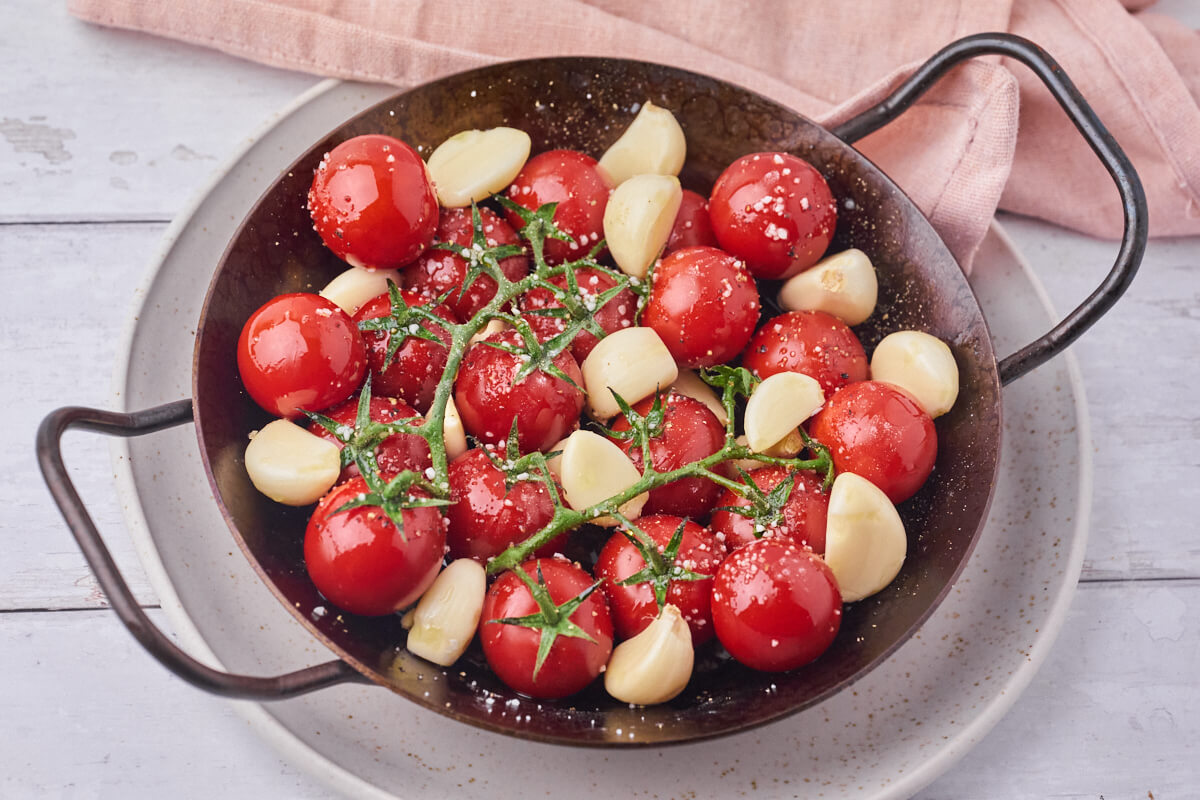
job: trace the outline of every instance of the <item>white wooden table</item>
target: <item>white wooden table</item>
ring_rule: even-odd
[[[33,456],[33,432],[42,415],[62,404],[108,405],[111,366],[137,285],[167,224],[209,174],[281,105],[316,82],[313,77],[270,69],[204,50],[133,34],[93,28],[69,19],[59,2],[8,0],[0,42],[0,276],[0,370],[6,379],[0,510],[0,797],[325,797],[328,791],[261,742],[231,707],[174,679],[139,649],[106,605],[38,477]],[[1179,798],[1200,796],[1200,455],[1200,363],[1200,239],[1153,242],[1129,295],[1074,348],[1085,379],[1095,441],[1093,525],[1081,584],[1054,652],[1013,710],[958,766],[919,795],[923,798]],[[1008,216],[1003,221],[1038,270],[1058,308],[1065,309],[1089,292],[1111,260],[1114,245]],[[151,608],[156,601],[123,533],[104,441],[71,433],[66,439],[68,463],[138,596]],[[1200,25],[1196,9],[1179,0],[1167,8]]]

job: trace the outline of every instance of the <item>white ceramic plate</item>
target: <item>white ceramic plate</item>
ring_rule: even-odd
[[[387,798],[454,797],[491,799],[522,793],[580,798],[725,796],[745,792],[760,798],[805,797],[906,798],[941,774],[987,733],[1027,685],[1055,639],[1077,582],[1086,539],[1091,483],[1086,408],[1076,365],[1069,354],[1029,374],[1004,391],[1005,435],[999,478],[989,521],[963,576],[934,616],[892,658],[850,689],[784,721],[740,735],[698,744],[627,752],[574,749],[528,743],[471,728],[431,713],[379,687],[343,686],[272,705],[237,704],[255,726],[285,757],[350,796]],[[199,657],[230,670],[265,675],[329,660],[330,654],[281,607],[241,554],[213,503],[191,425],[114,445],[117,483],[134,542],[180,643]],[[238,222],[293,156],[358,111],[395,91],[386,87],[326,82],[298,100],[224,169],[198,201],[171,226],[128,333],[128,359],[116,367],[114,404],[131,411],[189,396],[194,329],[209,278]],[[1042,289],[1000,228],[994,226],[979,255],[973,283],[1002,355],[1047,330],[1054,315]],[[531,706],[497,707],[497,715],[537,713]]]

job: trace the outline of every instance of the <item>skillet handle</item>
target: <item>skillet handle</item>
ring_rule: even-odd
[[[1120,248],[1113,266],[1098,288],[1049,332],[999,362],[998,369],[1001,382],[1007,384],[1055,356],[1073,342],[1103,315],[1127,289],[1138,269],[1145,249],[1148,235],[1147,204],[1142,185],[1129,159],[1055,60],[1037,45],[1022,37],[1004,33],[985,33],[966,37],[951,43],[934,55],[882,102],[833,129],[834,134],[849,144],[873,132],[897,117],[917,100],[945,73],[964,60],[983,55],[1004,55],[1022,62],[1040,78],[1103,164],[1115,182],[1121,198],[1125,222]]]
[[[37,458],[47,486],[112,607],[126,627],[150,654],[179,677],[200,688],[224,697],[261,701],[285,699],[344,682],[367,682],[363,676],[343,661],[337,660],[278,676],[260,677],[231,674],[210,668],[185,653],[154,625],[139,605],[119,571],[68,475],[62,458],[61,437],[69,428],[78,428],[110,435],[132,437],[163,430],[192,420],[192,401],[186,399],[128,414],[78,407],[63,407],[48,415],[39,426],[36,442]]]

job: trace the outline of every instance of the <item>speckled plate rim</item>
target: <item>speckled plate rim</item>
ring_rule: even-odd
[[[1043,621],[1028,649],[1028,658],[1003,681],[997,681],[991,701],[977,708],[970,722],[957,724],[938,749],[914,769],[869,797],[878,800],[911,796],[950,768],[999,721],[1031,682],[1063,625],[1080,573],[1087,540],[1092,491],[1091,437],[1085,394],[1077,363],[1069,351],[1064,362],[1074,406],[1078,452],[1078,506],[1063,569]],[[287,135],[288,121],[297,110],[334,99],[339,92],[361,93],[363,109],[395,90],[324,80],[276,113],[272,119],[218,170],[169,227],[140,288],[136,291],[136,309],[126,327],[113,372],[113,408],[125,408],[136,332],[154,312],[152,291],[181,234],[190,226],[201,205],[222,187],[228,174],[240,164],[254,148]],[[114,439],[111,450],[116,487],[134,548],[178,640],[190,652],[214,666],[222,666],[180,599],[157,550],[144,513],[130,459],[130,441]],[[353,797],[398,798],[354,774],[305,743],[264,706],[234,701],[232,705],[278,753],[332,788]],[[1003,229],[996,223],[992,231],[1012,254],[1049,319],[1058,318],[1041,283]],[[339,120],[331,118],[329,128]]]

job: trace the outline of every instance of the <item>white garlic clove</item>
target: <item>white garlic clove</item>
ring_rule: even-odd
[[[809,269],[787,280],[780,290],[779,302],[782,307],[790,311],[810,310],[827,312],[850,325],[856,325],[866,320],[873,312],[877,301],[878,281],[875,269],[867,255],[856,248],[825,257]]]
[[[660,388],[665,388],[677,379],[679,371],[676,363],[656,331],[646,327],[632,327],[619,330],[606,336],[597,343],[580,367],[587,393],[588,413],[597,420],[606,421],[621,412],[612,393],[615,392],[631,405],[651,395]]]
[[[547,459],[547,466],[553,476],[561,480],[561,469],[562,453],[567,441],[568,437],[559,441],[548,450],[547,453],[557,453],[557,455]]]
[[[333,279],[320,291],[320,295],[333,302],[351,316],[364,304],[375,297],[388,291],[388,280],[399,285],[400,279],[398,271],[393,269],[369,270],[359,266],[355,266],[341,273]]]
[[[512,182],[528,159],[531,147],[531,138],[524,131],[506,127],[497,127],[492,129],[463,131],[449,138],[435,149],[428,158],[427,166],[441,205],[448,208],[468,206],[502,190]]]
[[[448,459],[453,460],[467,451],[468,445],[464,428],[452,396],[449,396],[447,402],[443,423],[443,440]]]
[[[874,594],[886,587],[897,575],[906,557],[907,539],[903,523],[894,505],[883,491],[867,480],[855,474],[843,472],[837,475],[830,493],[826,534],[825,561],[834,573],[844,602],[853,602]]]
[[[473,559],[464,558],[453,561],[441,572],[422,596],[416,607],[407,641],[407,649],[415,655],[442,666],[450,666],[463,654],[472,640],[478,626],[486,591],[486,575],[483,567]]]
[[[649,270],[667,242],[682,200],[682,192],[678,179],[672,175],[641,174],[630,178],[613,191],[604,212],[603,223],[605,241],[614,260],[623,273],[644,280]]]
[[[727,462],[731,468],[738,468],[746,472],[752,472],[752,471],[769,465],[768,463],[751,458],[745,459],[734,459]],[[739,445],[748,447],[745,435],[738,435],[734,441]]]
[[[487,338],[492,335],[510,330],[511,326],[503,320],[497,319],[491,319],[478,331],[469,339],[472,344]]]
[[[649,174],[678,175],[686,159],[686,140],[682,129],[672,113],[647,101],[621,137],[602,154],[597,166],[615,187],[636,175]]]
[[[797,436],[797,427],[819,410],[824,403],[824,393],[818,381],[810,376],[794,372],[780,372],[765,378],[753,391],[747,402],[744,420],[747,443],[755,452],[764,452],[790,435]]]
[[[711,410],[722,425],[726,424],[728,418],[716,390],[702,380],[695,370],[679,370],[679,375],[669,388],[680,394],[699,401]]]
[[[896,385],[908,392],[930,416],[935,418],[949,411],[956,401],[959,389],[959,372],[952,352],[945,342],[927,333],[909,330],[889,334],[877,346],[871,358],[870,367],[872,379]]]
[[[288,420],[278,419],[266,425],[253,436],[245,451],[245,467],[253,484],[261,493],[282,504],[294,506],[304,506],[316,502],[337,482],[341,469],[339,447],[333,442],[318,436]]]
[[[589,431],[577,430],[564,441],[559,464],[563,492],[567,505],[574,510],[583,510],[600,503],[628,489],[641,479],[640,471],[622,450],[608,438]],[[623,504],[618,510],[630,520],[639,516],[648,496],[644,492]],[[610,517],[604,516],[591,521],[597,525],[612,526],[617,522]]]
[[[621,702],[638,705],[651,705],[669,701],[683,691],[691,677],[694,664],[694,652],[691,633],[678,608],[667,603],[653,622],[637,635],[619,644],[612,652],[605,674],[605,689],[613,697]]]

